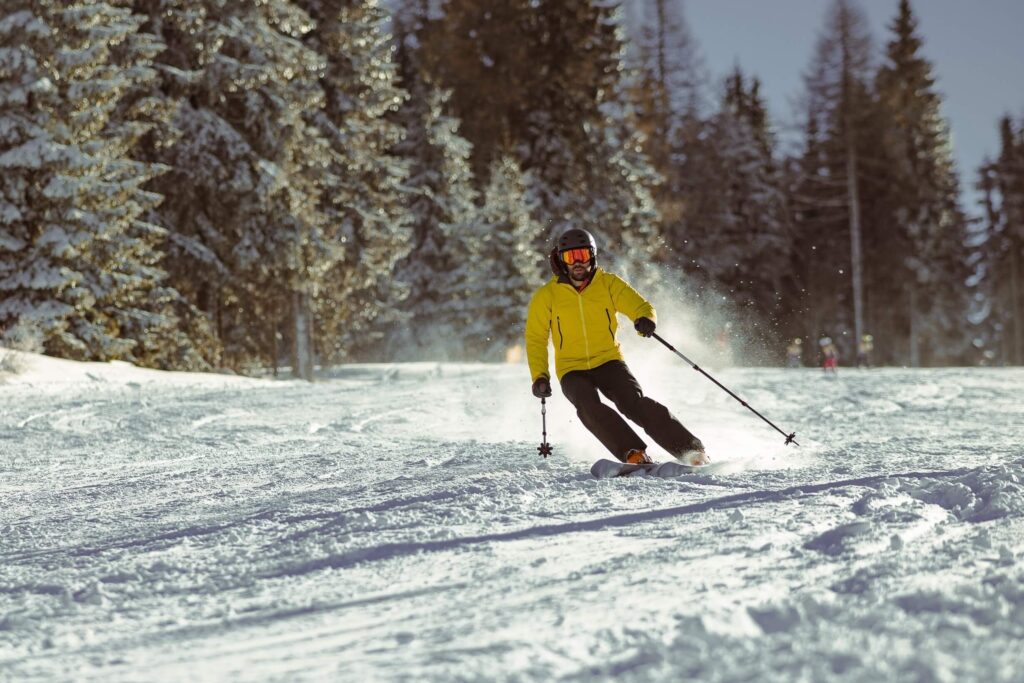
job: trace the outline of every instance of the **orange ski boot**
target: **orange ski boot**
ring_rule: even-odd
[[[625,461],[628,464],[653,464],[654,462],[643,450],[633,449],[627,453]]]

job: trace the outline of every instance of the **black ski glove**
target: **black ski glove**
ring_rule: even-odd
[[[644,317],[640,317],[635,320],[634,326],[639,335],[646,337],[651,337],[655,331],[656,327],[656,323],[651,319]]]
[[[532,388],[532,392],[535,397],[542,398],[550,397],[552,393],[550,382],[547,376],[542,376],[533,382]]]

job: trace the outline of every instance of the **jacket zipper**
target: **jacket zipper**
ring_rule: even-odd
[[[586,328],[583,305],[582,302],[582,293],[577,292],[579,309],[581,322],[581,326],[585,347],[585,351],[587,359],[587,363],[588,369],[592,369],[590,352],[589,351],[589,343]]]
[[[560,322],[560,317],[556,316],[556,323],[559,335],[559,348],[562,349],[564,342],[564,337],[561,329]]]
[[[605,310],[608,321],[608,329],[613,342],[615,341],[615,337],[614,333],[612,329],[612,319],[609,310],[606,308]]]

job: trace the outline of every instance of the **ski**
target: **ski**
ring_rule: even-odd
[[[711,473],[721,469],[721,465],[714,463],[703,465],[693,466],[675,462],[630,464],[608,459],[600,459],[593,464],[590,471],[595,478],[601,479],[626,476],[643,471],[647,476],[668,477],[676,477],[684,474],[705,473]]]

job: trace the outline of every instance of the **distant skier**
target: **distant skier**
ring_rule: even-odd
[[[796,338],[787,346],[787,366],[791,368],[802,367],[802,338]]]
[[[834,374],[837,372],[838,364],[838,352],[837,348],[830,337],[826,336],[819,340],[823,360],[822,367],[824,372]]]
[[[732,322],[726,322],[716,336],[715,345],[717,353],[723,358],[727,358],[729,354],[731,341],[732,329]]]
[[[709,462],[702,442],[684,427],[665,406],[644,395],[638,382],[626,365],[616,334],[618,326],[616,314],[622,313],[632,320],[638,334],[648,338],[654,333],[656,316],[653,306],[622,279],[596,267],[597,246],[594,237],[585,230],[573,228],[561,233],[548,257],[555,276],[533,294],[527,314],[525,340],[533,393],[537,397],[551,396],[548,353],[549,338],[554,336],[555,368],[564,396],[576,407],[580,420],[618,460],[630,463],[653,462],[646,453],[647,445],[627,423],[619,413],[638,424],[660,445],[683,463],[697,465]],[[612,401],[619,412],[602,402],[599,392]]]
[[[857,359],[856,364],[858,368],[865,367],[871,367],[871,354],[873,350],[873,336],[869,334],[863,334],[857,348]]]

